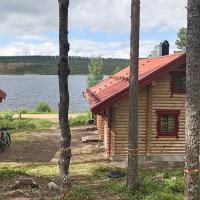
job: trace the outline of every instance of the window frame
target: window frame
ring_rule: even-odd
[[[173,71],[175,72],[170,72],[171,80],[170,86],[171,90],[172,97],[173,95],[174,94],[185,94],[186,92],[186,87],[183,89],[177,89],[173,86],[175,86],[174,82],[174,78],[179,77],[186,77],[186,72],[182,71],[175,71],[177,72]]]
[[[156,111],[157,117],[157,138],[161,136],[161,137],[163,136],[167,136],[179,138],[179,122],[180,110],[158,110]],[[175,118],[175,131],[171,132],[165,132],[161,131],[161,118],[163,115],[167,115],[174,116]]]

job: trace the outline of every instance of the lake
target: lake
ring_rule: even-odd
[[[56,112],[58,109],[59,98],[58,77],[55,75],[0,75],[0,88],[7,92],[7,96],[6,101],[0,104],[0,110],[6,110],[10,109],[15,110],[21,108],[34,109],[38,102],[43,101],[47,102]],[[83,92],[87,87],[87,75],[70,75],[69,78],[69,83],[70,101],[69,112],[78,112],[89,111],[89,106],[87,102],[83,96]]]

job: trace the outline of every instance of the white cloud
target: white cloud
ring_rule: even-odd
[[[180,27],[185,26],[186,26],[186,10],[185,5],[186,7],[187,1],[185,0],[175,0],[177,1],[171,0],[143,0],[141,4],[142,5],[141,12],[141,25],[144,30],[147,31],[150,29],[159,29],[165,31],[177,31]]]
[[[130,25],[130,0],[103,0],[99,1],[89,0],[76,0],[71,2],[70,17],[70,23],[72,27],[80,28],[81,27],[88,27],[95,31],[99,31],[116,32],[116,31],[125,32],[129,31]],[[156,28],[159,29],[172,30],[177,30],[181,27],[186,25],[186,11],[185,7],[186,3],[186,0],[142,0],[141,3],[141,30],[145,31]]]
[[[70,45],[70,55],[75,56],[91,57],[92,56],[101,56],[107,58],[129,58],[129,42],[96,42],[88,40],[82,40],[72,39]],[[56,42],[52,41],[49,40],[39,44],[27,42],[15,42],[8,45],[2,46],[0,48],[0,55],[4,56],[21,55],[58,55],[58,45]],[[154,46],[159,43],[159,41],[153,40],[145,40],[140,42],[140,57],[147,57],[150,53]],[[171,49],[174,50],[175,46],[172,46]]]
[[[16,42],[0,47],[0,55],[3,56],[12,56],[29,55],[57,55],[58,53],[58,48],[56,44],[50,42],[46,42],[39,44],[30,43],[20,42]]]
[[[129,51],[128,44],[125,42],[107,42],[109,43],[101,42],[97,42],[86,40],[75,40],[75,39],[71,41],[71,48],[70,53],[71,55],[84,56],[93,56],[112,57],[127,57],[128,49]]]
[[[16,38],[17,40],[28,41],[48,41],[48,37],[42,36],[35,34],[36,35],[33,34],[31,35],[27,35],[17,36]]]
[[[0,15],[1,24],[0,25],[1,34],[14,34],[18,35],[31,34],[49,31],[58,31],[58,1],[54,0],[33,0],[22,0],[18,1],[14,0],[1,0]],[[70,27],[78,29],[87,27],[88,28],[95,31],[103,31],[115,33],[116,31],[125,32],[129,31],[130,25],[130,0],[90,0],[70,0],[70,11],[69,15]],[[186,25],[186,0],[141,0],[141,29],[146,31],[151,29],[174,30]]]
[[[125,58],[129,59],[130,49],[129,45],[130,46],[129,42],[112,42],[108,43],[98,42],[94,42],[86,40],[72,40],[71,47],[71,53],[69,54],[80,56],[100,56],[108,58],[110,57],[117,58]],[[147,57],[150,53],[154,46],[159,43],[159,41],[151,40],[145,40],[140,42],[140,57]]]
[[[58,8],[57,1],[53,0],[48,0],[43,1],[39,0],[32,1],[34,0],[22,0],[18,1],[14,0],[1,0],[0,13],[0,18],[1,22],[0,25],[1,34],[20,35],[33,34],[48,31],[52,31],[57,30],[58,12]]]
[[[58,31],[58,1],[54,0],[22,0],[18,1],[14,0],[1,0],[0,13],[0,31],[1,29],[0,35],[10,35],[16,37],[16,41],[0,47],[0,55],[18,55],[27,54],[32,55],[36,54],[47,55],[58,55],[58,47],[56,42],[45,36],[45,33]],[[71,45],[70,55],[85,56],[100,55],[106,57],[129,57],[129,42],[115,42],[114,35],[120,32],[129,32],[130,26],[130,0],[70,0],[70,10],[69,14],[70,30],[74,30],[78,31],[84,28],[88,28],[89,30],[107,32],[113,34],[113,40],[107,43],[102,41],[90,41],[83,38],[80,39],[74,38],[70,41]],[[152,30],[156,32],[157,30],[166,31],[171,31],[175,32],[181,27],[186,25],[186,0],[141,0],[141,31],[143,32]],[[141,41],[140,46],[140,56],[143,57],[148,55],[154,46],[161,41],[152,40],[149,36],[145,41]]]

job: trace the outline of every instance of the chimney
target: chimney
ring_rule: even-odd
[[[160,55],[162,56],[169,55],[169,47],[170,45],[168,41],[166,40],[164,40],[164,41],[160,43]]]

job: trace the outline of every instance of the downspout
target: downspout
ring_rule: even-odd
[[[108,155],[110,158],[111,154],[111,149],[112,141],[111,143],[112,135],[112,108],[111,106],[108,110],[108,130],[109,140]]]

